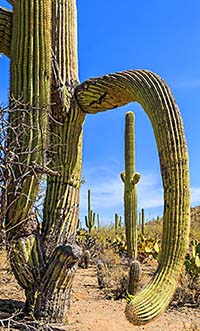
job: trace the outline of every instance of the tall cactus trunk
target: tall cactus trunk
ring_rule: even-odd
[[[124,207],[125,225],[127,244],[127,249],[129,257],[137,258],[137,200],[136,185],[140,179],[140,174],[135,172],[135,140],[134,121],[135,121],[133,112],[126,113],[125,128],[125,172],[121,174],[122,181],[124,182]]]
[[[14,146],[14,151],[18,158],[18,164],[14,168],[14,175],[8,191],[8,200],[9,208],[6,217],[7,240],[12,268],[19,283],[25,290],[26,297],[25,312],[37,318],[50,322],[63,322],[67,320],[69,306],[72,281],[80,254],[80,250],[74,243],[74,237],[77,229],[80,181],[82,162],[82,126],[85,116],[80,110],[73,96],[74,88],[78,82],[76,27],[76,12],[75,1],[69,0],[60,1],[20,0],[15,5],[13,16],[13,32],[11,44],[11,101],[10,122],[18,129],[16,141],[16,130],[9,130],[9,143],[10,147]],[[37,171],[47,173],[47,187],[44,208],[44,215],[41,230],[36,218],[32,211],[33,204],[36,197],[41,176]],[[17,192],[16,188],[16,179],[19,183]]]

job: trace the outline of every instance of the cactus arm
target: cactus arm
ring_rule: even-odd
[[[9,3],[13,6],[15,6],[16,5],[18,0],[8,0]]]
[[[11,44],[12,28],[13,16],[13,12],[10,10],[0,7],[0,53],[4,53],[6,56],[10,58],[11,56]]]
[[[125,182],[125,172],[121,172],[120,176],[123,183]]]
[[[152,281],[138,294],[133,299],[126,307],[126,316],[133,324],[144,324],[160,315],[165,310],[169,303],[175,290],[177,280],[183,265],[188,245],[190,212],[190,197],[189,180],[188,157],[187,147],[180,113],[173,96],[169,88],[163,80],[157,75],[151,72],[143,70],[136,70],[117,73],[86,81],[76,88],[76,98],[81,108],[84,112],[92,114],[121,106],[133,101],[140,103],[147,114],[152,124],[158,149],[164,192],[164,205],[163,226],[162,249],[158,268]]]
[[[141,177],[140,173],[135,173],[132,179],[131,178],[131,182],[133,186],[137,184],[140,180]]]

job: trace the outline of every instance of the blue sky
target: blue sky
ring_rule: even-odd
[[[191,191],[191,206],[200,205],[200,177],[199,173],[200,161],[200,68],[199,60],[200,56],[200,0],[189,1],[175,0],[162,1],[158,0],[128,0],[124,1],[114,0],[77,0],[78,13],[79,57],[79,73],[80,81],[108,73],[130,69],[148,69],[154,71],[164,78],[171,88],[179,106],[183,118],[190,159]],[[92,206],[93,210],[99,213],[103,224],[113,222],[115,211],[123,216],[123,187],[119,175],[124,168],[124,118],[126,111],[134,110],[136,118],[136,169],[143,176],[137,187],[138,193],[138,208],[145,207],[147,219],[162,214],[163,196],[157,151],[151,125],[146,115],[140,106],[132,103],[124,107],[96,115],[88,115],[84,127],[83,168],[82,175],[86,181],[81,190],[80,217],[83,221],[87,211],[87,189],[91,188]],[[8,60],[4,57],[0,58],[0,102],[6,101],[8,90]],[[6,1],[0,0],[0,5],[8,6]]]

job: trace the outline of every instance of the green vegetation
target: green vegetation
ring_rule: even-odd
[[[138,261],[136,267],[132,261],[130,264],[130,259],[128,255],[125,230],[122,226],[118,228],[118,234],[115,230],[115,225],[108,227],[103,227],[99,230],[93,230],[91,234],[84,230],[79,231],[77,237],[78,243],[83,247],[90,250],[92,263],[96,263],[96,261],[100,261],[101,270],[100,274],[101,286],[104,289],[106,296],[114,300],[126,298],[128,303],[135,297],[130,294],[135,292],[137,287],[141,290],[149,279],[155,274],[160,258],[161,239],[162,233],[162,219],[147,223],[145,228],[146,235],[143,236],[138,225],[139,236],[138,234]],[[186,306],[197,307],[200,305],[200,267],[197,268],[199,261],[199,251],[200,243],[191,239],[191,243],[186,256],[184,265],[177,289],[173,297],[170,307],[174,308]],[[140,280],[134,288],[130,289],[130,274],[131,270],[136,280],[135,273],[137,270],[137,279]],[[192,215],[192,221],[195,225],[195,219]],[[139,262],[141,268],[137,268]]]

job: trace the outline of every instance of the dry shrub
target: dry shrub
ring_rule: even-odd
[[[0,252],[0,283],[1,283],[5,274],[9,269],[9,263],[7,258],[6,251],[3,249],[1,249]]]
[[[174,296],[170,306],[173,307],[182,307],[184,306],[197,308],[195,307],[200,307],[200,276],[193,278],[186,272],[182,272],[178,285],[177,289]]]

